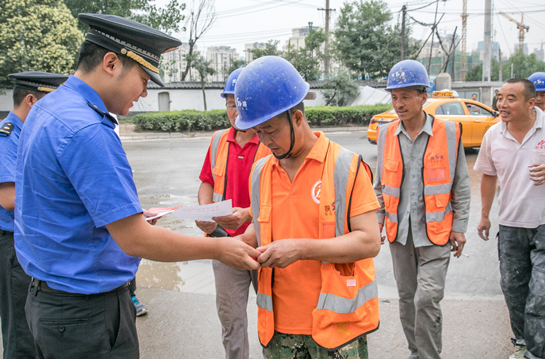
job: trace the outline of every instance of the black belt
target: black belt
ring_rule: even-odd
[[[13,235],[14,233],[15,232],[8,231],[0,230],[0,234],[3,235]]]
[[[45,281],[37,280],[39,279],[32,278],[31,283],[31,285],[37,288],[42,291],[50,293],[61,294],[59,295],[76,296],[86,296],[91,295],[102,294],[117,291],[124,288],[129,286],[130,282],[127,282],[120,286],[111,290],[111,291],[93,294],[88,294],[72,293],[55,289],[50,287]]]

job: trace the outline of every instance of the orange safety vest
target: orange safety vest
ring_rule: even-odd
[[[378,290],[375,281],[374,263],[372,257],[352,263],[340,264],[323,262],[321,266],[321,278],[322,284],[319,299],[315,309],[312,313],[313,322],[312,337],[318,345],[329,350],[335,350],[377,329],[379,325]],[[359,168],[362,162],[371,179],[371,170],[359,156],[328,140],[329,142],[322,178],[319,211],[319,239],[336,237],[351,232],[349,217],[351,203],[351,195]],[[272,190],[272,167],[270,156],[257,162],[254,166],[252,177],[251,203],[256,235],[260,247],[270,244],[272,240],[271,206]],[[261,344],[267,348],[273,336],[275,327],[272,295],[274,276],[274,268],[259,268],[257,301],[258,311],[258,333]]]
[[[210,147],[210,158],[211,170],[214,182],[213,197],[213,202],[219,202],[224,200],[225,196],[226,181],[227,179],[226,175],[227,171],[229,151],[229,143],[227,139],[230,128],[229,129],[221,130],[215,132],[212,137]],[[254,158],[254,162],[270,154],[270,150],[259,142]]]
[[[426,213],[425,217],[427,234],[430,241],[437,245],[445,245],[449,240],[453,218],[451,199],[451,193],[461,136],[461,127],[453,122],[432,118],[432,128],[433,136],[429,136],[423,159],[424,202]],[[378,148],[378,170],[381,175],[382,193],[385,210],[385,224],[388,240],[394,243],[398,232],[398,209],[402,184],[404,179],[403,158],[399,141],[399,136],[394,135],[399,126],[399,120],[380,128],[377,140]]]

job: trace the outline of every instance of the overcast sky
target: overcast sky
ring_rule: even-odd
[[[244,43],[265,42],[271,39],[281,40],[281,46],[290,37],[292,28],[307,26],[310,21],[315,26],[325,27],[325,12],[317,9],[325,7],[325,0],[215,0],[216,18],[212,28],[197,43],[198,48],[223,45],[234,47],[243,55]],[[493,0],[493,39],[499,42],[503,53],[509,56],[514,50],[514,44],[518,42],[518,34],[517,25],[497,13],[501,11],[520,21],[521,13],[524,13],[524,22],[531,28],[525,35],[525,41],[528,45],[529,53],[533,52],[534,48],[540,48],[545,39],[545,0]],[[467,50],[477,49],[477,43],[483,39],[484,27],[484,0],[468,0],[468,9]],[[436,3],[419,10],[409,11],[431,3],[434,0],[416,1],[386,0],[393,15],[393,21],[397,22],[400,17],[400,10],[403,4],[407,4],[410,16],[423,23],[433,23]],[[461,36],[461,16],[463,5],[463,0],[439,1],[438,10],[438,19],[443,13],[445,14],[439,26],[440,33],[452,34],[456,25]],[[412,37],[419,39],[427,39],[431,29],[412,22]],[[334,27],[344,0],[330,0],[330,8],[337,10],[332,13],[331,20]],[[185,43],[188,39],[188,33],[175,34]],[[158,5],[164,4],[168,0],[157,0]],[[186,0],[186,4],[190,6],[191,0]]]

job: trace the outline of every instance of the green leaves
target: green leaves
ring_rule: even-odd
[[[8,84],[7,74],[24,71],[42,71],[69,74],[74,70],[74,65],[79,46],[83,40],[83,36],[77,27],[77,20],[73,18],[69,10],[61,0],[12,0],[0,3],[0,81]]]
[[[340,62],[350,70],[360,75],[362,79],[367,75],[374,79],[386,77],[391,67],[400,60],[400,32],[398,28],[391,26],[392,16],[385,1],[379,0],[372,0],[366,1],[357,0],[347,3],[341,8],[335,32],[334,49]]]

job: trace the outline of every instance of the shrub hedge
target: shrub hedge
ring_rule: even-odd
[[[132,117],[132,121],[136,126],[136,131],[173,132],[210,131],[229,127],[230,124],[225,110],[200,111],[192,110],[187,110],[183,111],[177,111],[140,114]],[[327,127],[344,126],[349,124],[356,125],[367,125],[373,115],[383,112],[392,107],[389,105],[374,105],[370,106],[338,107],[309,107],[305,109],[306,116],[309,123],[312,127]]]

